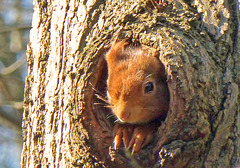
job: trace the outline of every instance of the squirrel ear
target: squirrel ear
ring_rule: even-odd
[[[126,40],[121,40],[123,41],[118,42],[115,40],[112,45],[109,51],[106,55],[106,59],[109,66],[111,66],[117,63],[118,61],[123,59],[126,58],[126,55],[124,54],[125,46],[129,44]]]
[[[148,54],[153,56],[154,57],[159,59],[159,53],[157,49],[144,45],[142,45],[142,49],[148,53]]]

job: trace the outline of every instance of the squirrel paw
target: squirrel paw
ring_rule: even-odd
[[[123,124],[116,123],[114,127],[114,135],[115,135],[113,143],[114,143],[114,148],[117,149],[121,144],[122,139],[125,147],[126,148],[129,150],[132,149],[132,154],[138,153],[143,147],[149,144],[152,140],[154,136],[154,134],[157,128],[157,125],[155,124],[150,123],[145,125],[135,125]]]

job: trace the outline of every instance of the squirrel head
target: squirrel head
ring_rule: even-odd
[[[146,123],[153,120],[161,117],[165,117],[168,110],[169,102],[169,96],[168,87],[167,87],[165,70],[164,66],[157,57],[157,51],[151,48],[142,46],[138,47],[133,47],[129,46],[129,43],[124,40],[122,41],[113,43],[112,46],[106,56],[108,67],[107,94],[108,100],[110,104],[112,110],[120,122],[126,123],[137,124]]]

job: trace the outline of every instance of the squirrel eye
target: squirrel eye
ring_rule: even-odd
[[[146,82],[145,89],[145,93],[148,93],[153,91],[154,87],[154,86],[152,82],[148,82],[147,84]]]

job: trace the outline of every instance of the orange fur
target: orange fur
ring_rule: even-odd
[[[156,56],[156,52],[152,49],[144,47],[145,46],[134,48],[129,46],[128,42],[124,40],[122,41],[113,43],[111,48],[106,56],[108,67],[107,93],[109,102],[110,102],[113,112],[121,122],[125,123],[138,124],[147,123],[155,119],[166,116],[168,110],[169,102],[169,94],[166,82],[166,78],[164,66]],[[153,91],[149,93],[146,93],[145,89],[147,82],[152,82],[154,87]]]

